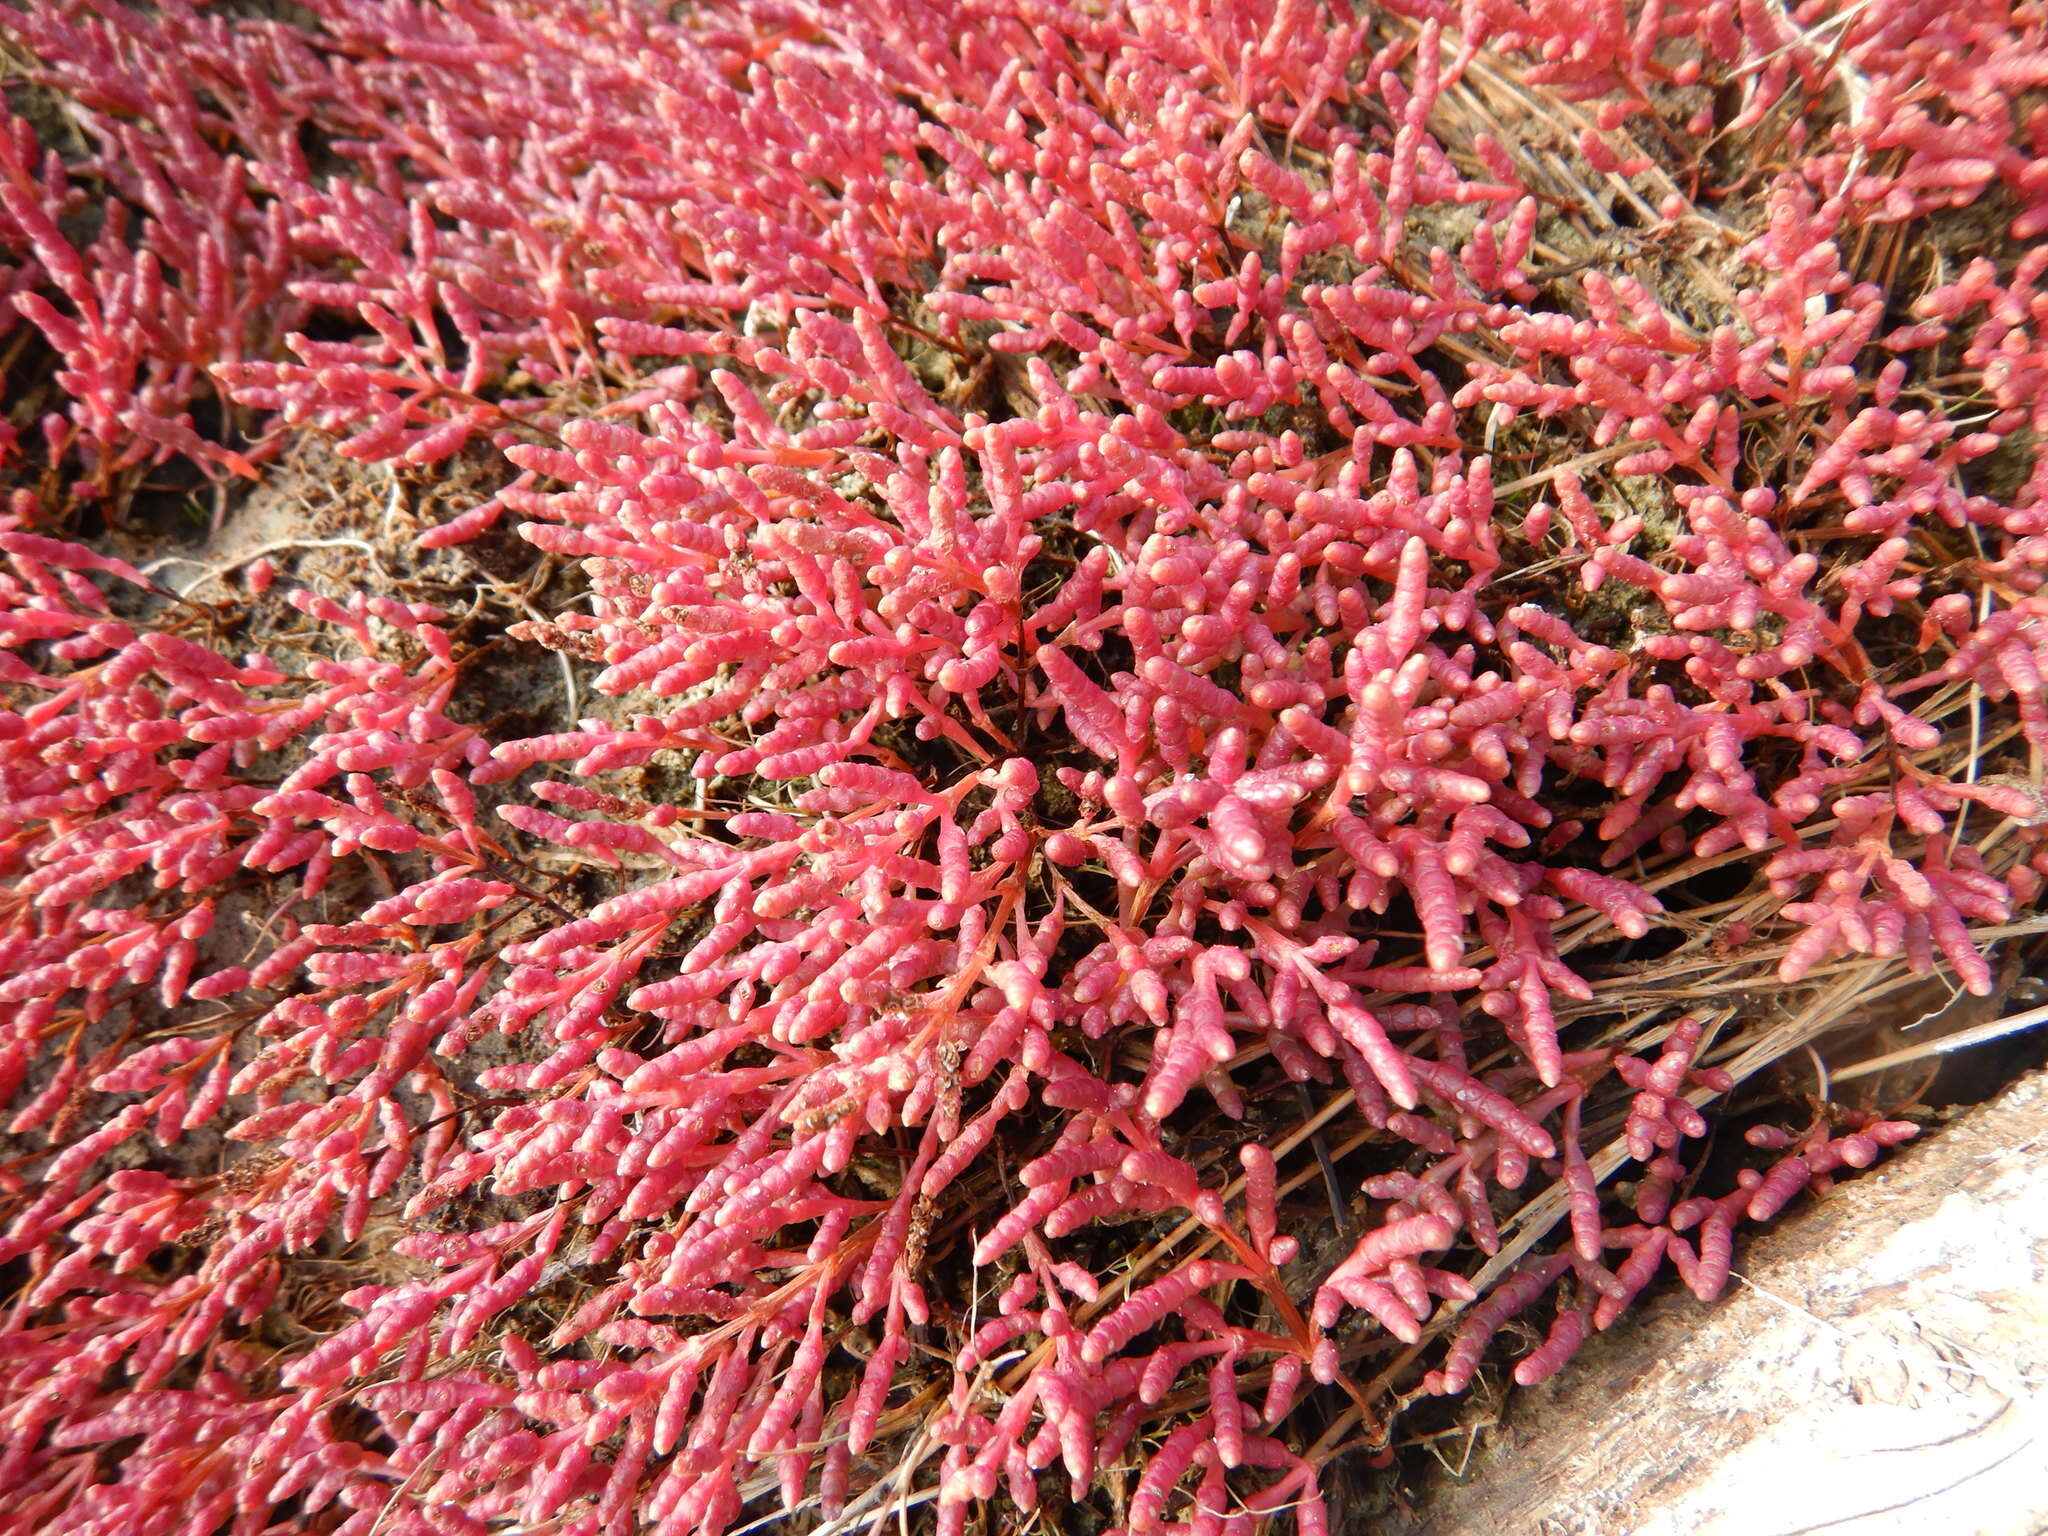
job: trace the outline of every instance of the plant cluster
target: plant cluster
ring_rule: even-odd
[[[1761,1064],[1717,999],[1632,1008],[1608,980],[1629,943],[1663,938],[1809,991],[1850,977],[1939,975],[1979,995],[2048,873],[2039,763],[2048,742],[2048,254],[1997,255],[2048,230],[2048,27],[2038,9],[1889,0],[1217,4],[752,0],[724,8],[311,0],[277,20],[194,4],[55,0],[0,14],[16,69],[0,140],[0,345],[49,366],[0,428],[12,495],[0,534],[0,1096],[15,1157],[0,1170],[0,1476],[9,1530],[724,1533],[782,1509],[846,1530],[922,1507],[950,1534],[995,1501],[1061,1528],[1216,1535],[1329,1524],[1319,1472],[1412,1399],[1464,1390],[1511,1319],[1536,1319],[1513,1378],[1541,1381],[1667,1270],[1705,1299],[1727,1282],[1734,1232],[1914,1131],[1872,1110],[1750,1132],[1779,1162],[1700,1188],[1711,1107]],[[417,539],[422,552],[520,542],[575,584],[486,640],[456,606],[296,579],[266,557],[220,602],[138,569],[139,491],[184,464],[230,486],[315,432],[372,475],[491,471],[494,488]],[[495,731],[464,694],[508,650],[590,696],[541,734]],[[357,1276],[316,1331],[291,1320],[326,1271]]]

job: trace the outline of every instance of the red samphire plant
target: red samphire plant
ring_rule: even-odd
[[[1868,1111],[1750,1135],[1779,1158],[1714,1191],[1695,1185],[1712,1103],[1759,1067],[1721,993],[1643,1007],[1611,962],[1643,939],[1839,1008],[1875,977],[1938,973],[1975,993],[2042,884],[2048,649],[2048,26],[2040,9],[1892,0],[1216,4],[762,0],[713,10],[541,0],[310,0],[279,21],[201,5],[50,0],[0,14],[16,75],[0,126],[0,346],[22,371],[0,439],[11,487],[0,580],[0,1262],[0,1529],[135,1533],[725,1533],[791,1510],[831,1531],[1084,1500],[1042,1527],[1200,1534],[1327,1528],[1318,1469],[1414,1396],[1463,1390],[1511,1317],[1539,1319],[1513,1377],[1546,1377],[1665,1270],[1709,1298],[1727,1281],[1733,1232],[1913,1131]],[[487,483],[398,551],[421,573],[480,548],[547,556],[509,626],[382,581],[379,545],[348,592],[252,563],[230,601],[119,559],[146,474],[195,465],[227,488],[318,432],[374,486]],[[563,728],[521,736],[486,692],[511,656],[570,692]]]

